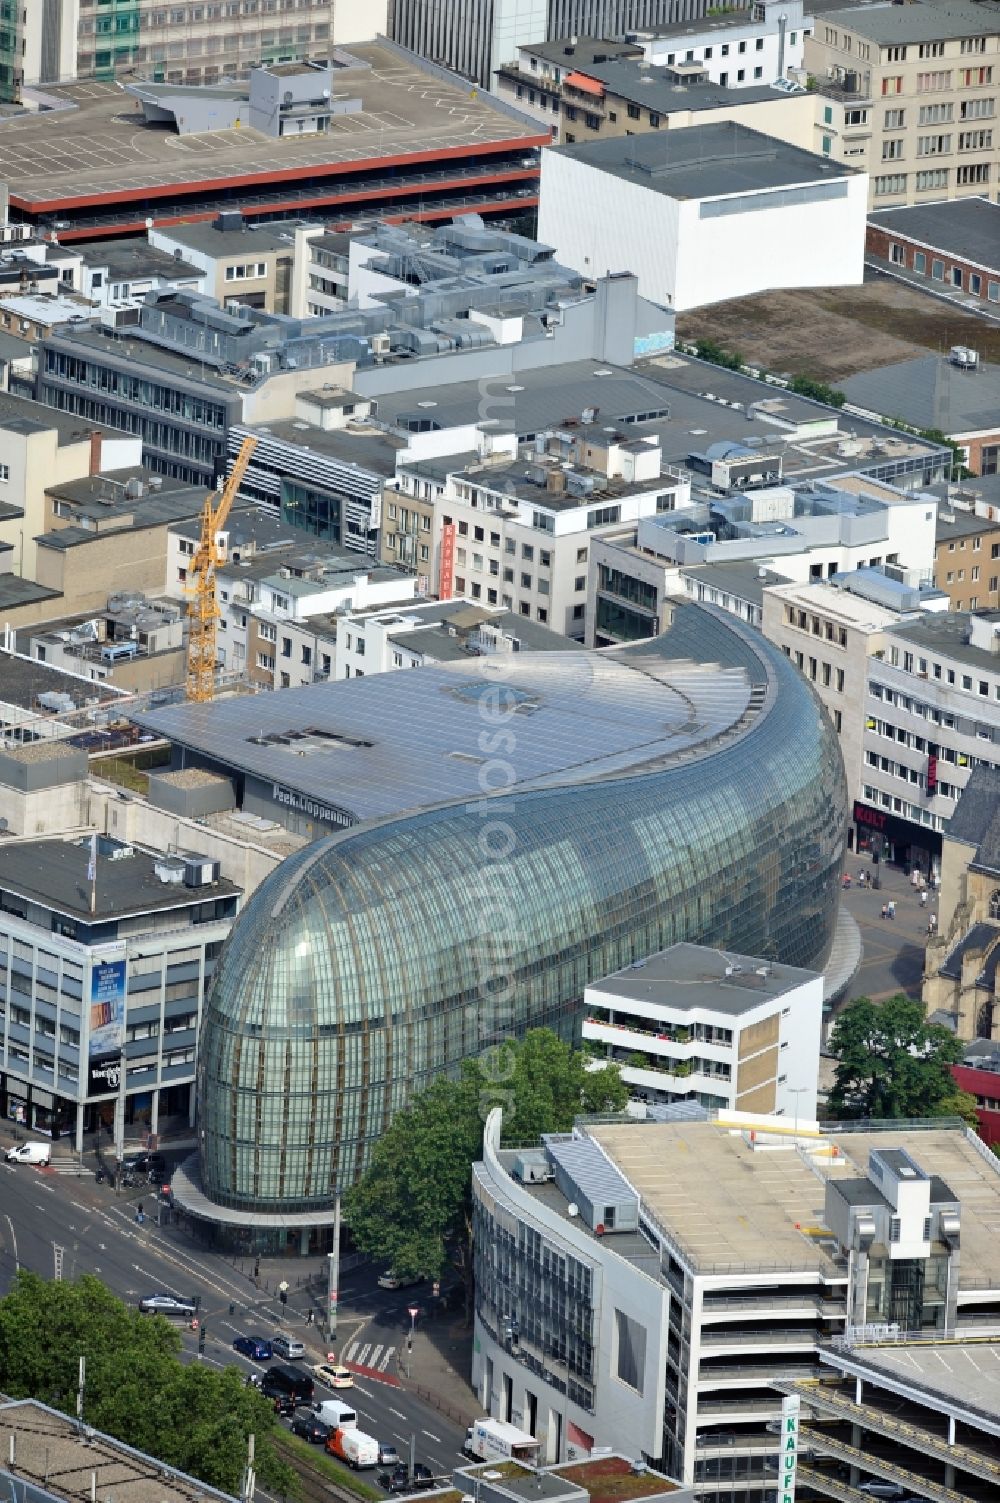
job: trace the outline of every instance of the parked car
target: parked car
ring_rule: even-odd
[[[393,1444],[379,1442],[378,1464],[391,1471],[401,1464],[397,1449]]]
[[[377,1282],[379,1288],[387,1290],[397,1290],[421,1283],[423,1276],[401,1275],[390,1269],[378,1277]]]
[[[408,1467],[402,1463],[398,1463],[392,1470],[379,1473],[377,1477],[378,1485],[390,1493],[403,1492],[410,1490],[409,1472]]]
[[[859,1490],[874,1498],[885,1500],[892,1500],[892,1503],[901,1503],[906,1496],[906,1490],[899,1485],[891,1482],[879,1479],[870,1479],[858,1484]]]
[[[272,1339],[271,1345],[274,1355],[287,1359],[295,1360],[303,1358],[305,1354],[305,1345],[299,1340],[283,1334],[279,1334]]]
[[[157,1313],[172,1316],[191,1318],[197,1313],[195,1304],[165,1293],[158,1293],[140,1299],[138,1306],[140,1313]]]
[[[338,1364],[322,1363],[314,1366],[312,1370],[316,1379],[328,1387],[336,1389],[353,1387],[354,1382],[353,1375],[349,1369]]]
[[[272,1342],[264,1338],[245,1335],[235,1337],[232,1348],[255,1361],[270,1361],[272,1357]]]
[[[293,1433],[300,1436],[313,1444],[324,1445],[330,1432],[330,1427],[313,1414],[306,1411],[297,1411],[293,1417],[291,1427]]]

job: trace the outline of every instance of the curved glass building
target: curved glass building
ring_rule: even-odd
[[[285,861],[257,890],[233,929],[216,969],[203,1023],[199,1071],[202,1188],[215,1204],[251,1214],[320,1211],[363,1170],[371,1147],[412,1092],[502,1037],[542,1024],[572,1035],[587,982],[682,939],[703,942],[804,966],[822,964],[835,924],[846,815],[845,779],[834,731],[807,683],[779,651],[734,618],[694,604],[677,606],[670,631],[655,641],[620,650],[479,658],[333,686],[353,740],[343,766],[346,781],[377,752],[400,760],[412,807],[321,839]],[[395,718],[402,680],[409,696],[405,722]]]

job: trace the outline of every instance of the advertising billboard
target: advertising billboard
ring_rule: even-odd
[[[118,1093],[123,1065],[127,965],[124,945],[109,948],[105,954],[94,960],[91,972],[89,1002],[88,1097]]]

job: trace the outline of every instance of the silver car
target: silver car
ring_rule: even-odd
[[[169,1294],[158,1293],[140,1299],[138,1307],[140,1312],[191,1318],[196,1314],[196,1306],[190,1301],[186,1301]]]

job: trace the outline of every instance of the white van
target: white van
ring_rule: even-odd
[[[48,1166],[51,1158],[51,1149],[49,1144],[40,1142],[29,1142],[15,1146],[6,1152],[6,1161],[13,1163],[25,1163],[38,1166]]]
[[[352,1428],[357,1426],[357,1414],[350,1405],[338,1400],[325,1400],[314,1407],[317,1417],[325,1423],[336,1429]]]

